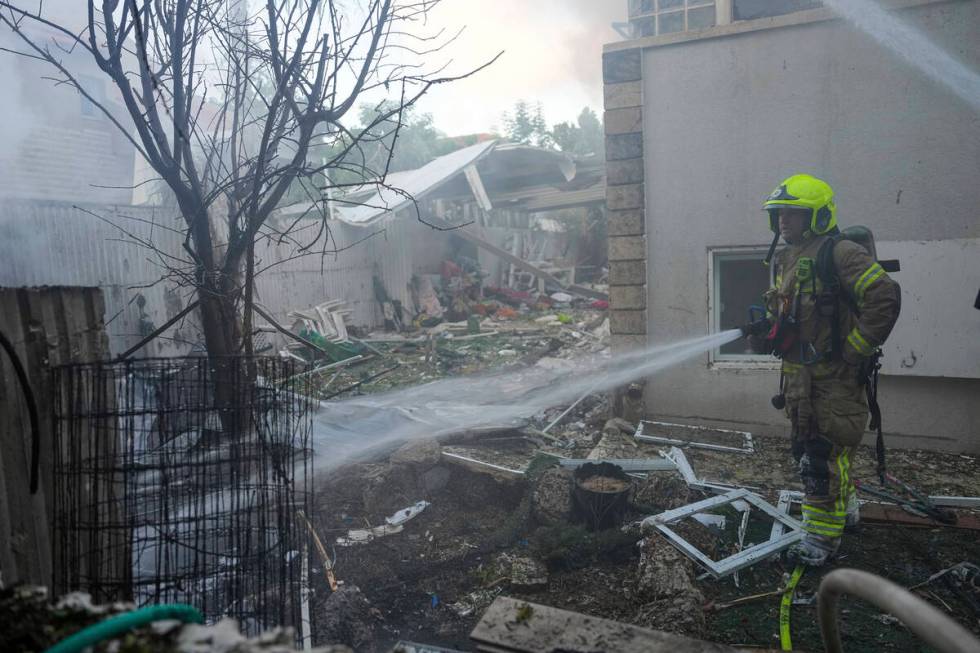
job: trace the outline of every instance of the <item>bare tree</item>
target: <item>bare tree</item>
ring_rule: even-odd
[[[173,194],[183,220],[184,245],[190,265],[172,270],[197,289],[206,348],[213,361],[249,349],[255,242],[288,189],[296,182],[344,177],[322,173],[335,169],[354,170],[359,180],[384,179],[387,169],[369,170],[357,155],[361,143],[373,137],[372,124],[354,134],[342,122],[360,98],[378,96],[384,109],[376,114],[376,124],[396,122],[396,134],[403,110],[416,102],[431,86],[472,74],[482,67],[454,77],[426,66],[427,57],[458,35],[419,36],[416,29],[439,0],[367,0],[343,3],[338,0],[101,0],[89,0],[84,25],[68,25],[46,14],[42,2],[0,0],[0,21],[19,37],[22,46],[16,53],[47,62],[56,72],[55,82],[72,85],[118,127]],[[83,86],[71,65],[81,50],[116,86],[125,112],[114,111]],[[326,225],[315,236],[325,241]],[[315,241],[296,246],[310,250]]]

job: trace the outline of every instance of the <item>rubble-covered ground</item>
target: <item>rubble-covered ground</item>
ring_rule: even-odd
[[[622,528],[591,531],[589,515],[577,511],[572,498],[572,473],[557,466],[558,457],[654,458],[665,445],[636,442],[635,424],[612,419],[605,395],[587,396],[545,434],[541,432],[568,407],[557,405],[520,426],[411,441],[373,460],[342,466],[317,478],[314,523],[332,568],[312,567],[314,641],[332,650],[389,651],[397,641],[413,641],[472,651],[469,634],[493,599],[502,595],[727,644],[778,649],[779,590],[792,569],[776,558],[743,570],[737,579],[712,580],[658,534],[642,533],[634,526],[644,517],[704,498],[671,470],[632,479]],[[364,339],[374,355],[316,374],[312,393],[343,399],[491,369],[519,369],[532,365],[558,370],[568,360],[604,349],[608,325],[600,311],[567,310],[560,321],[551,313],[481,323],[479,335],[466,325],[444,325],[412,335],[374,334]],[[942,526],[914,527],[889,523],[865,523],[845,537],[838,565],[867,570],[907,587],[979,635],[980,595],[976,576],[962,584],[953,573],[926,583],[932,575],[961,562],[980,563],[980,544],[975,530]],[[688,461],[701,479],[750,487],[774,504],[781,489],[800,489],[787,438],[755,436],[753,454],[685,449]],[[106,614],[48,605],[42,597],[0,590],[0,650],[40,650]],[[110,646],[119,651],[226,650],[292,650],[292,634],[279,631],[246,641],[232,624],[223,622],[211,629],[145,628]],[[891,449],[888,458],[890,472],[930,495],[980,496],[980,472],[975,456]],[[924,651],[901,623],[866,603],[843,598],[840,621],[846,651]],[[822,650],[812,598],[825,569],[804,574],[792,612],[791,629],[797,650]],[[734,553],[739,513],[723,508],[724,530],[712,530],[689,519],[675,529],[715,560]],[[874,451],[863,446],[855,458],[855,478],[874,480]],[[746,545],[769,538],[771,523],[754,512],[746,532]],[[708,432],[702,439],[738,446],[739,439]],[[414,516],[393,526],[385,522],[408,507]],[[733,606],[732,601],[761,594],[768,596]],[[337,591],[330,591],[328,574],[335,576]]]
[[[595,394],[581,403],[544,437],[539,431],[566,408],[561,405],[538,417],[526,428],[412,442],[384,459],[345,466],[318,480],[316,526],[330,551],[340,590],[331,594],[319,568],[314,613],[319,640],[347,644],[359,650],[387,650],[400,639],[469,650],[469,633],[494,598],[503,594],[539,603],[730,644],[778,648],[778,595],[727,608],[728,601],[780,589],[790,568],[782,560],[769,560],[740,572],[738,582],[697,577],[702,572],[660,537],[628,528],[591,532],[572,516],[571,473],[557,468],[555,455],[574,457],[654,458],[663,445],[635,443],[632,424],[609,420],[606,398]],[[589,311],[580,311],[570,325],[519,320],[487,337],[423,337],[403,342],[371,342],[384,356],[343,370],[320,395],[358,382],[399,361],[398,370],[350,392],[373,392],[503,365],[539,364],[597,349],[602,329]],[[845,537],[838,565],[867,570],[909,587],[958,562],[980,562],[980,544],[975,530],[942,526],[920,527],[865,523]],[[755,453],[745,454],[686,449],[688,460],[702,479],[749,486],[775,505],[779,490],[800,488],[786,438],[754,436]],[[931,495],[980,496],[980,470],[973,456],[891,449],[888,460],[891,473]],[[922,648],[901,624],[869,605],[845,598],[840,608],[846,651],[918,651]],[[674,472],[657,472],[633,481],[626,523],[699,499]],[[923,585],[916,593],[975,632],[980,633],[978,589],[944,579]],[[812,596],[825,570],[809,571],[801,581],[792,615],[793,642],[801,650],[822,650]],[[738,512],[729,512],[724,532],[714,532],[692,521],[680,525],[684,536],[718,559],[734,552]],[[376,528],[397,511],[424,500],[430,504],[400,529],[363,544],[337,545],[352,529]],[[863,446],[855,460],[855,477],[874,481],[874,451]],[[771,523],[753,512],[745,543],[768,540]],[[506,468],[497,470],[443,456],[446,451]]]

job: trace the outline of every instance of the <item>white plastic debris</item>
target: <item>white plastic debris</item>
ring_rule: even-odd
[[[401,525],[413,518],[419,514],[432,503],[422,500],[413,505],[398,511],[391,516],[386,518],[386,523],[393,526]]]
[[[402,525],[387,525],[387,524],[368,529],[353,529],[349,531],[345,537],[337,538],[336,542],[338,546],[351,546],[370,542],[377,538],[401,532],[405,529]]]
[[[367,543],[381,537],[402,532],[404,528],[404,523],[414,518],[429,506],[430,502],[422,500],[406,508],[399,510],[392,515],[385,518],[386,524],[368,529],[350,529],[345,537],[337,538],[336,542],[338,546],[350,546]]]
[[[553,301],[561,303],[568,303],[573,300],[573,296],[569,294],[561,292],[556,292],[549,296]]]
[[[699,514],[692,515],[692,519],[696,520],[703,525],[709,527],[713,527],[721,530],[725,530],[726,518],[724,515],[719,515],[707,513],[701,513]]]

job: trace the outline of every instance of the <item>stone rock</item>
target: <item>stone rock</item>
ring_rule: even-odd
[[[674,547],[662,536],[655,534],[639,542],[640,556],[636,581],[636,593],[641,598],[650,601],[698,591],[694,583],[694,573],[692,564],[688,558]]]
[[[540,561],[529,556],[502,554],[498,564],[510,578],[509,585],[512,590],[519,591],[535,591],[547,588],[549,579],[546,565]]]
[[[247,638],[242,634],[236,621],[230,618],[226,618],[211,626],[192,624],[183,625],[175,637],[172,650],[182,653],[292,653],[296,651],[294,629],[278,627],[264,632],[253,638]],[[352,653],[352,649],[344,645],[327,645],[311,648],[310,653]]]
[[[710,558],[714,559],[718,553],[719,545],[720,541],[717,535],[706,526],[692,519],[686,519],[672,525],[671,528],[678,534],[705,554]]]
[[[536,481],[532,493],[532,508],[535,516],[539,522],[549,525],[567,523],[572,507],[572,471],[559,467],[553,467],[542,472]]]
[[[408,464],[429,467],[439,464],[441,457],[441,447],[435,438],[426,438],[407,443],[391,454],[390,461],[391,465]]]
[[[635,624],[644,627],[700,639],[704,639],[706,632],[705,613],[703,607],[704,598],[699,591],[656,600],[642,606],[631,621]]]
[[[637,482],[633,502],[640,506],[653,506],[667,511],[690,503],[690,489],[682,477],[675,472],[651,472],[646,478]]]
[[[633,621],[638,625],[664,631],[698,637],[704,635],[705,621],[703,609],[704,597],[695,584],[695,572],[693,563],[658,533],[640,541],[640,557],[636,582],[636,592],[639,598],[647,602],[639,610]]]
[[[370,603],[356,585],[344,585],[330,595],[323,604],[319,611],[317,627],[319,637],[327,641],[343,644],[357,650],[366,650],[374,639],[375,622],[374,612]]]
[[[606,421],[603,430],[604,433],[617,433],[632,437],[636,430],[636,425],[622,418],[615,417]]]

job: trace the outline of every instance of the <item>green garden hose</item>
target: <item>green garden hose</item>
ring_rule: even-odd
[[[90,626],[70,636],[47,649],[45,653],[79,653],[89,647],[155,621],[173,619],[186,623],[203,623],[204,619],[200,612],[192,606],[184,604],[167,604],[169,605],[150,606],[112,617],[96,624]]]

